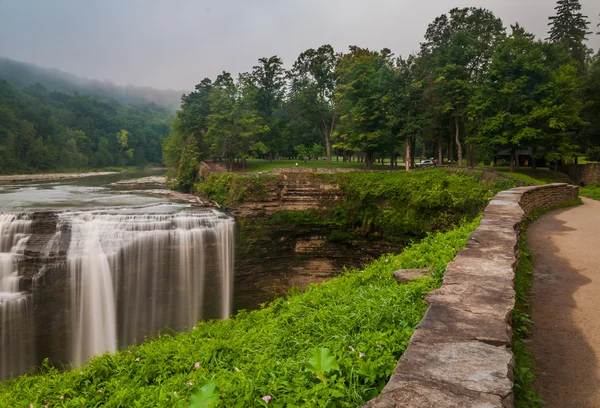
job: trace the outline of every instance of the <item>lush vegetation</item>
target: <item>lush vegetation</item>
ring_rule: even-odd
[[[168,134],[171,117],[167,111],[154,105],[126,105],[113,100],[101,100],[90,96],[49,91],[38,83],[23,89],[14,87],[0,78],[0,172],[5,174],[94,168],[98,167],[131,165],[140,166],[149,163],[161,163],[162,140]]]
[[[580,188],[580,195],[586,197],[591,198],[596,200],[600,200],[600,184],[594,184],[596,185],[592,185]]]
[[[505,176],[532,185],[540,185],[554,183],[571,183],[571,181],[566,174],[551,170],[538,168],[534,170],[530,168],[516,168],[511,171],[507,168],[500,167],[493,169],[500,172]]]
[[[508,29],[491,11],[478,8],[457,8],[437,18],[428,26],[419,53],[405,57],[395,57],[389,49],[379,51],[353,46],[345,53],[336,53],[329,44],[301,53],[291,69],[286,71],[280,57],[261,58],[253,69],[234,78],[225,71],[214,80],[206,78],[184,97],[170,136],[165,143],[164,162],[175,169],[180,188],[187,189],[192,186],[198,167],[189,164],[208,159],[222,161],[230,168],[244,168],[248,158],[294,158],[301,160],[338,155],[346,159],[355,155],[368,169],[385,156],[393,166],[402,155],[407,169],[414,166],[415,155],[463,164],[464,159],[471,166],[492,160],[502,150],[509,167],[522,165],[536,167],[538,159],[548,164],[569,161],[587,152],[589,159],[596,160],[600,157],[600,54],[594,57],[585,44],[590,23],[577,0],[560,0],[550,21],[549,40],[540,41],[518,24]]]
[[[322,406],[354,407],[376,396],[389,378],[413,331],[427,307],[423,297],[433,288],[439,286],[445,266],[464,245],[470,233],[478,224],[477,220],[451,232],[433,235],[395,255],[384,256],[362,271],[348,271],[326,283],[312,287],[303,294],[295,293],[276,300],[261,310],[240,313],[230,320],[202,322],[189,333],[166,335],[120,352],[94,358],[86,366],[65,372],[45,366],[39,374],[26,375],[0,387],[0,406],[22,406],[26,404],[68,407],[94,406],[113,407],[155,407],[188,406],[191,396],[196,393],[196,407],[218,406],[245,407],[266,405],[263,397],[271,397],[269,406],[280,407]],[[398,285],[391,275],[396,269],[433,267],[432,276],[404,285]]]
[[[506,178],[487,184],[484,173],[480,171],[471,173],[460,171],[454,173],[441,170],[430,170],[425,172],[347,173],[301,175],[314,178],[316,183],[331,184],[340,188],[344,198],[338,201],[326,203],[325,208],[299,212],[277,214],[268,222],[283,225],[334,225],[342,230],[373,238],[383,238],[391,240],[422,237],[428,232],[451,229],[464,219],[471,220],[478,216],[496,192],[508,188],[515,187],[514,183]],[[243,201],[261,201],[277,192],[277,177],[272,175],[240,175],[232,173],[213,174],[198,184],[197,189],[202,195],[219,203],[227,209]]]

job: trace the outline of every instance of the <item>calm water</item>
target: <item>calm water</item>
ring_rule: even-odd
[[[163,198],[140,194],[116,194],[110,184],[122,180],[165,174],[163,170],[143,170],[145,171],[128,172],[111,175],[86,177],[77,179],[11,184],[0,184],[0,212],[33,211],[57,211],[69,209],[79,209],[112,207],[135,206],[164,203],[169,202]]]

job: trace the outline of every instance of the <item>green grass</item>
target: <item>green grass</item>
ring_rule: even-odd
[[[515,274],[515,285],[516,299],[512,317],[513,337],[512,349],[515,357],[514,380],[515,408],[537,408],[542,406],[542,400],[534,389],[535,373],[535,367],[533,357],[526,348],[526,344],[529,343],[530,327],[533,323],[529,314],[530,304],[530,290],[533,280],[534,265],[533,254],[528,250],[526,236],[523,230],[520,239],[520,258]]]
[[[305,293],[294,293],[274,301],[260,310],[240,313],[234,318],[224,321],[201,322],[191,332],[160,337],[123,351],[94,358],[86,366],[63,372],[48,366],[43,367],[41,373],[27,375],[0,386],[0,407],[43,407],[187,407],[193,394],[198,393],[197,400],[210,397],[217,403],[209,406],[246,407],[265,406],[262,396],[271,396],[270,407],[355,407],[375,397],[385,385],[416,326],[427,308],[424,295],[441,284],[441,276],[447,264],[465,244],[470,234],[479,224],[476,220],[453,231],[429,236],[419,243],[411,245],[400,254],[384,256],[362,270],[348,271],[326,283],[311,286]],[[432,276],[399,286],[392,277],[395,269],[433,267]]]
[[[312,160],[308,162],[304,162],[300,160],[288,160],[284,159],[280,160],[274,160],[271,163],[266,160],[258,159],[248,159],[246,169],[242,171],[248,173],[269,171],[280,168],[296,168],[296,163],[298,163],[298,168],[306,168],[310,169],[317,168],[348,168],[362,170],[366,169],[364,163],[360,163],[355,161],[351,162],[343,162],[341,159],[337,162],[334,157],[330,166],[326,160]],[[389,161],[385,161],[384,165],[374,163],[373,170],[389,170],[393,169],[389,166]],[[403,167],[394,168],[400,171]]]
[[[580,188],[580,195],[589,198],[597,200],[600,200],[600,183]]]
[[[497,171],[508,177],[533,185],[540,185],[554,183],[571,183],[571,182],[568,176],[562,173],[548,169],[539,168],[534,171],[530,168],[514,168],[512,173],[508,167],[492,167],[487,166],[484,168]]]

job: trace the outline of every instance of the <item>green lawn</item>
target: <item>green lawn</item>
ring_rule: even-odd
[[[591,198],[596,200],[600,200],[600,183],[580,188],[580,194],[581,196]]]
[[[571,183],[571,182],[568,176],[559,172],[545,168],[539,168],[534,171],[530,168],[514,168],[512,173],[508,167],[501,167],[485,166],[486,169],[497,171],[508,177],[534,185],[540,185],[554,183]]]
[[[350,162],[343,162],[342,160],[336,161],[334,158],[330,166],[326,160],[313,160],[306,162],[299,160],[290,160],[286,159],[274,160],[271,162],[261,159],[248,159],[246,170],[241,172],[263,172],[281,168],[295,168],[297,162],[299,168],[350,168],[362,170],[366,168],[364,164],[356,161]],[[375,164],[373,167],[374,170],[390,170],[389,161],[386,161],[387,165]],[[401,169],[400,165],[397,169]]]

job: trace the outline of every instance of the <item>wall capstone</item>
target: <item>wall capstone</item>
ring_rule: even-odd
[[[532,187],[521,187],[501,192],[494,197],[486,208],[479,227],[472,233],[465,247],[446,268],[442,287],[431,292],[426,298],[429,308],[418,326],[388,383],[379,397],[366,403],[363,408],[403,407],[408,408],[513,407],[513,377],[514,359],[511,348],[512,337],[511,316],[515,303],[514,280],[519,254],[519,239],[522,223],[534,209],[552,207],[578,198],[579,187],[561,183]]]

